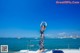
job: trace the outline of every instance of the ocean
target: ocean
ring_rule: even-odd
[[[38,50],[39,48],[39,37],[38,39],[34,38],[0,38],[0,45],[8,45],[9,52],[10,51],[14,51],[27,50]],[[44,43],[45,49],[51,50],[54,49],[79,49],[80,47],[80,38],[73,39],[71,38],[62,38],[64,39],[56,38],[45,38]]]

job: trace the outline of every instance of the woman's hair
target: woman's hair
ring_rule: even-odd
[[[43,27],[44,26],[45,29],[47,27],[45,25],[40,26]]]
[[[46,29],[47,23],[46,22],[41,22],[40,26],[42,27],[43,25]]]

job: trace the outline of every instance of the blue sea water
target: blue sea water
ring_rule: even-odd
[[[39,39],[31,38],[19,38],[21,39],[15,38],[0,38],[0,45],[8,45],[9,52],[10,51],[14,51],[27,50],[27,49],[30,50],[38,50],[39,48]],[[75,39],[69,38],[62,38],[64,39],[56,38],[45,38],[44,43],[45,49],[50,49],[48,50],[57,49],[79,49],[80,47],[80,38]]]

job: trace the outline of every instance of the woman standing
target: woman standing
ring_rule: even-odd
[[[40,39],[39,46],[40,44],[40,49],[39,53],[42,53],[44,50],[44,32],[46,28],[47,24],[46,22],[42,22],[40,25],[41,29],[40,27]]]

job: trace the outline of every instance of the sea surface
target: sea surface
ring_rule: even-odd
[[[8,45],[9,52],[10,51],[14,51],[27,50],[38,50],[39,48],[39,38],[0,38],[0,45]],[[64,39],[57,38],[45,38],[44,41],[45,50],[46,49],[50,50],[55,49],[79,49],[80,47],[80,38],[75,39],[69,38],[62,38]]]

